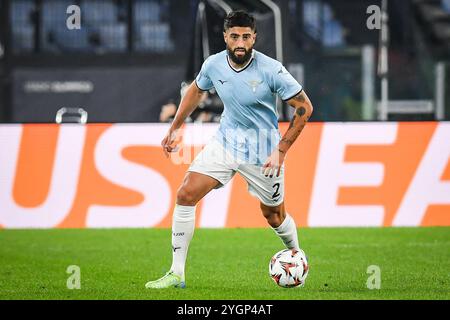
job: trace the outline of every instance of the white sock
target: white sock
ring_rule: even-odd
[[[275,228],[272,228],[275,232],[280,238],[284,244],[288,249],[299,249],[299,244],[297,234],[297,228],[295,222],[291,216],[287,213],[286,212],[286,217],[281,225]]]
[[[184,206],[176,204],[173,214],[172,231],[172,250],[173,256],[172,265],[170,270],[179,275],[184,279],[185,265],[189,244],[193,236],[195,225],[195,206]]]

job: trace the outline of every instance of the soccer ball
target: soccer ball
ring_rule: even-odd
[[[284,288],[290,288],[304,285],[309,269],[306,256],[303,250],[289,249],[285,249],[276,253],[271,259],[269,265],[269,274],[276,284]]]

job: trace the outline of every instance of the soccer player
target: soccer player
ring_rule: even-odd
[[[154,288],[185,287],[185,265],[188,247],[194,233],[196,204],[213,189],[222,187],[231,180],[237,171],[247,182],[249,192],[260,200],[260,206],[263,216],[288,249],[299,249],[296,224],[291,216],[285,211],[284,198],[284,160],[288,151],[301,132],[313,112],[312,104],[301,86],[279,62],[253,49],[256,38],[256,26],[254,18],[244,11],[235,11],[228,14],[224,21],[224,40],[226,44],[226,50],[210,56],[204,62],[199,73],[181,101],[177,112],[169,130],[161,143],[166,156],[177,150],[178,141],[176,132],[198,104],[204,91],[214,88],[224,104],[224,109],[217,133],[196,157],[190,166],[178,191],[172,224],[172,241],[173,257],[171,269],[162,278],[147,283],[145,288]],[[276,95],[293,107],[295,111],[287,131],[282,138],[278,130],[278,121],[276,105]]]

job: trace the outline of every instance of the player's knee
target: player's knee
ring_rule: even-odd
[[[268,216],[266,216],[266,218],[268,222],[271,227],[275,228],[281,225],[283,221],[283,217],[282,217],[281,213],[273,213]]]
[[[195,206],[198,201],[198,200],[195,193],[190,189],[184,186],[183,186],[178,189],[177,196],[177,204],[181,205],[190,206]]]

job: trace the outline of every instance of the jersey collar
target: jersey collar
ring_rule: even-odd
[[[253,48],[252,52],[252,56],[251,57],[245,66],[241,68],[237,69],[232,66],[229,60],[229,58],[228,53],[226,56],[227,62],[230,68],[234,71],[238,73],[244,71],[252,62],[254,59],[255,51]]]

